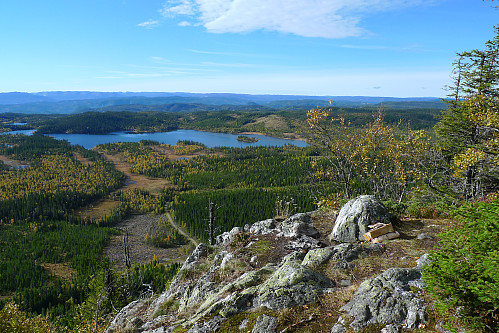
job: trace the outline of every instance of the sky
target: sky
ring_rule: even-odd
[[[499,1],[465,0],[84,0],[0,0],[0,92],[81,91],[136,91],[271,94],[337,96],[445,97],[445,86],[451,83],[452,64],[457,52],[483,48],[486,41],[494,38],[494,25],[499,24],[499,10],[493,8]]]

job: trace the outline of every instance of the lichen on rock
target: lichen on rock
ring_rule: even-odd
[[[340,309],[355,319],[348,325],[355,329],[361,329],[369,325],[376,324],[391,325],[389,324],[401,325],[409,329],[416,329],[419,324],[428,322],[428,316],[425,302],[416,295],[411,289],[423,287],[422,274],[420,267],[414,268],[391,268],[374,278],[365,280],[359,287],[350,301]],[[343,329],[339,326],[346,326],[343,321],[339,321],[334,328],[334,332],[339,332]]]
[[[334,240],[340,242],[355,242],[359,240],[364,240],[363,236],[368,230],[368,226],[378,223],[390,223],[390,215],[387,209],[380,200],[371,195],[362,195],[347,202],[341,209],[338,215],[332,232],[329,236],[330,240]]]

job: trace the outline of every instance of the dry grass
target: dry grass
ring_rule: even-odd
[[[336,322],[340,314],[339,309],[349,301],[353,295],[356,287],[347,287],[334,292],[323,294],[317,303],[289,308],[281,311],[279,317],[278,331],[282,331],[286,329],[286,332],[304,332],[327,333]]]
[[[41,263],[40,266],[44,268],[50,275],[53,275],[68,281],[75,277],[77,273],[76,272],[75,270],[70,267],[69,268],[69,264],[61,263],[54,264],[52,263]]]
[[[119,154],[114,155],[104,154],[105,158],[112,162],[116,169],[124,173],[127,177],[127,181],[125,185],[120,190],[138,189],[142,189],[148,191],[152,194],[158,195],[165,187],[171,184],[168,180],[160,178],[153,178],[147,177],[143,175],[135,175],[130,172],[130,165],[126,162],[123,161],[121,155]]]
[[[118,201],[107,199],[101,199],[91,204],[76,211],[76,215],[89,218],[96,219],[102,218],[111,214],[111,212],[119,206],[120,202]]]
[[[330,245],[329,236],[333,229],[336,217],[336,213],[320,212],[313,217],[313,224],[315,228],[319,231],[320,235],[319,240],[326,244]]]
[[[276,115],[269,115],[269,116],[257,118],[253,123],[248,123],[247,126],[256,125],[262,123],[264,124],[265,129],[272,129],[283,130],[288,129],[288,126],[285,120],[282,116]]]

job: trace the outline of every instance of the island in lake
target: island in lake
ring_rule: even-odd
[[[241,135],[237,137],[237,140],[241,142],[252,143],[259,141],[259,139],[258,138],[250,137],[242,135]]]

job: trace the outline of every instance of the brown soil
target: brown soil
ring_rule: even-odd
[[[148,245],[144,242],[145,236],[149,229],[161,219],[168,219],[163,215],[133,215],[116,224],[116,228],[122,231],[120,235],[112,236],[109,244],[104,250],[105,255],[112,260],[117,268],[124,269],[124,249],[123,245],[125,232],[128,231],[128,241],[130,257],[132,263],[145,263],[149,262],[155,257],[162,263],[172,263],[176,262],[183,263],[192,250],[192,246],[188,245],[171,248],[159,248]]]

